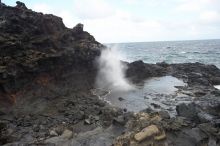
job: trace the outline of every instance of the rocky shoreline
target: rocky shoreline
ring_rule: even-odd
[[[46,15],[41,13],[37,13],[29,9],[22,2],[17,2],[17,7],[11,7],[0,2],[0,145],[12,146],[17,145],[49,145],[106,146],[110,145],[119,146],[144,146],[148,145],[163,146],[216,146],[220,145],[220,90],[214,88],[214,85],[220,85],[220,69],[213,65],[207,65],[199,63],[169,64],[163,62],[155,64],[147,64],[142,61],[137,61],[130,63],[122,62],[127,65],[126,76],[131,82],[135,84],[147,79],[154,77],[160,77],[169,75],[183,80],[188,85],[183,87],[177,87],[179,92],[194,98],[189,104],[182,103],[176,107],[177,117],[171,117],[167,112],[162,110],[158,112],[151,109],[146,109],[137,113],[129,112],[125,109],[116,108],[110,105],[91,92],[95,88],[94,84],[97,72],[95,60],[106,47],[98,42],[87,32],[83,30],[83,25],[79,24],[72,29],[66,28],[63,23],[61,18],[53,15]]]

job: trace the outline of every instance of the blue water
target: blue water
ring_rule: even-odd
[[[131,62],[137,60],[142,60],[146,63],[153,63],[162,62],[164,61],[168,63],[181,63],[194,62],[198,62],[206,64],[213,64],[220,68],[220,39],[216,40],[204,40],[182,41],[175,41],[153,42],[146,42],[130,43],[108,44],[106,45],[109,47],[117,48],[119,52],[123,55],[123,60],[126,61]]]

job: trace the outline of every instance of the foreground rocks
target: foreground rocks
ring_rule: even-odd
[[[215,145],[219,145],[219,127],[214,125],[210,122],[211,123],[196,123],[192,122],[184,117],[178,116],[174,118],[165,119],[158,115],[158,113],[153,113],[149,114],[145,113],[140,113],[134,116],[133,120],[132,120],[126,124],[129,130],[122,135],[117,137],[114,142],[113,146],[121,146],[125,145],[134,146],[148,146],[152,145],[159,146],[157,145],[164,146],[183,146],[187,145],[192,146],[198,146],[209,145],[207,146]]]
[[[146,110],[146,113],[140,114],[145,116],[136,115],[133,121],[129,123],[127,126],[132,123],[134,126],[124,134],[115,139],[114,145],[117,146],[127,145],[136,146],[156,145],[167,146],[201,146],[205,145],[209,146],[214,145],[220,145],[220,137],[219,118],[220,120],[219,109],[220,101],[219,90],[215,89],[214,86],[220,84],[218,79],[220,76],[220,69],[213,65],[206,65],[199,63],[170,64],[163,63],[151,64],[146,64],[141,61],[137,61],[132,63],[128,64],[129,68],[127,71],[127,76],[131,81],[140,82],[151,77],[154,77],[167,75],[171,75],[183,80],[188,85],[184,87],[178,87],[178,93],[192,97],[192,100],[187,103],[181,103],[176,107],[177,115],[171,118],[165,114],[163,110],[158,113],[159,117],[151,110]],[[152,129],[145,131],[147,129],[151,126],[154,125]],[[156,132],[160,133],[158,138]]]

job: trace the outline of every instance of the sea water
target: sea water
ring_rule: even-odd
[[[168,63],[189,63],[198,62],[206,64],[213,64],[220,68],[220,39],[216,40],[203,40],[183,41],[179,41],[149,42],[127,43],[109,44],[105,44],[109,47],[113,47],[117,49],[123,56],[122,60],[130,62],[137,60],[142,60],[146,63],[153,63],[162,62],[164,61]]]

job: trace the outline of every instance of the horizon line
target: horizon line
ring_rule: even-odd
[[[159,42],[171,42],[186,41],[198,41],[213,40],[220,40],[220,38],[216,38],[212,39],[196,39],[182,40],[164,40],[150,41],[135,41],[121,42],[104,42],[106,43],[102,42],[100,43],[104,44],[119,44],[134,43],[144,43]]]

